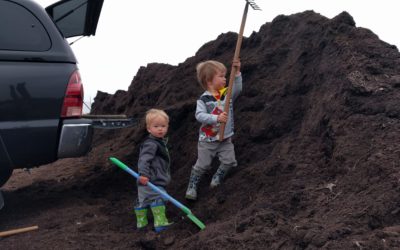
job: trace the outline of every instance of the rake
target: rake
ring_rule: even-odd
[[[246,0],[246,4],[245,6],[243,15],[237,41],[234,56],[233,61],[235,61],[239,60],[240,51],[243,38],[243,34],[247,16],[249,6],[255,10],[261,10],[261,8],[252,0]],[[229,108],[231,99],[233,84],[236,72],[236,68],[232,66],[230,75],[228,88],[226,98],[225,96],[225,101],[224,112],[226,112],[229,116]],[[226,123],[221,123],[220,128],[219,135],[219,139],[220,141],[224,140],[224,135]]]

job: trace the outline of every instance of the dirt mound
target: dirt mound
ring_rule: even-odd
[[[52,246],[75,248],[89,247],[104,248],[239,249],[362,249],[384,249],[398,247],[400,243],[400,190],[399,185],[400,177],[398,139],[400,108],[396,101],[400,99],[400,55],[396,47],[383,42],[369,30],[355,27],[354,19],[345,11],[331,20],[311,11],[288,16],[279,16],[244,40],[241,54],[244,89],[235,106],[235,121],[236,133],[234,140],[239,166],[219,189],[213,190],[208,188],[211,173],[202,180],[199,201],[189,205],[196,216],[202,219],[208,227],[201,233],[171,205],[169,209],[170,216],[176,223],[170,230],[159,235],[134,230],[135,221],[131,211],[136,193],[134,182],[130,177],[107,162],[107,156],[115,156],[134,166],[137,160],[139,144],[145,135],[143,123],[129,129],[96,132],[95,146],[89,156],[78,160],[65,160],[47,167],[56,169],[71,168],[78,162],[85,167],[60,181],[43,180],[28,188],[5,192],[14,205],[21,204],[45,214],[38,217],[45,224],[45,230],[39,237]],[[199,124],[194,119],[195,101],[202,91],[195,78],[195,64],[206,59],[220,60],[230,66],[237,34],[227,33],[201,47],[195,55],[177,66],[153,64],[140,68],[127,91],[119,91],[113,95],[99,92],[93,106],[93,114],[124,114],[142,119],[145,111],[153,107],[164,108],[171,117],[170,138],[173,182],[167,190],[179,200],[183,199],[191,167],[196,159],[196,145]],[[11,238],[1,241],[2,246],[22,246],[26,243]],[[16,221],[24,217],[6,209]],[[0,216],[5,225],[11,225],[12,220]],[[54,202],[42,211],[42,202]],[[71,226],[66,222],[78,221],[82,224]],[[66,219],[58,218],[53,210],[61,213]],[[37,247],[44,246],[32,241],[31,246]],[[65,199],[59,200],[59,193],[64,193]],[[53,233],[55,227],[60,234]]]

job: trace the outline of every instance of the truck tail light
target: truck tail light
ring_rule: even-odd
[[[75,71],[70,77],[65,96],[62,109],[61,116],[61,117],[66,118],[75,117],[79,117],[82,115],[82,111],[84,95],[83,86],[79,72],[80,71]]]

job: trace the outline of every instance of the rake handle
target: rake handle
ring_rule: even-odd
[[[246,5],[245,6],[243,15],[237,41],[234,55],[233,62],[239,60],[240,53],[242,41],[243,39],[243,34],[248,12],[249,2],[246,1]],[[235,78],[236,73],[236,69],[237,68],[232,65],[230,75],[228,88],[226,97],[225,98],[224,112],[226,112],[229,118],[229,111],[234,80]],[[227,123],[221,123],[219,133],[219,141],[223,141],[224,139],[224,135],[226,124]]]

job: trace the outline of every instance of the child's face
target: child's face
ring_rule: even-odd
[[[217,71],[213,78],[211,82],[208,83],[208,85],[211,90],[218,91],[225,87],[226,83],[226,79],[225,74],[226,76],[226,71],[222,71],[218,70]]]
[[[161,116],[156,116],[147,127],[148,132],[155,137],[159,138],[163,138],[166,134],[168,130],[168,122],[165,118]]]

